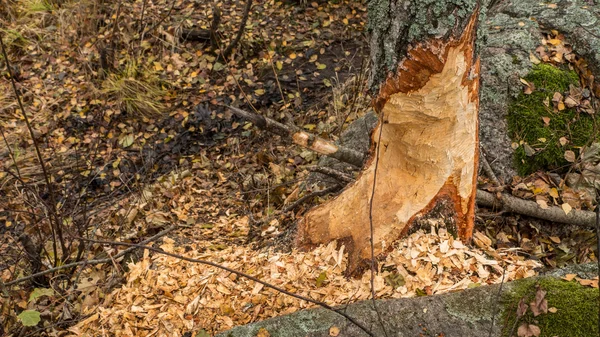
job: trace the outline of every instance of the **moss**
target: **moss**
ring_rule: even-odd
[[[559,336],[564,337],[579,337],[598,336],[598,308],[599,294],[598,289],[582,286],[576,281],[569,282],[555,278],[548,277],[535,280],[524,280],[519,282],[517,286],[504,294],[503,299],[504,309],[504,327],[503,336],[508,336],[515,325],[516,313],[516,307],[521,298],[525,297],[525,302],[529,303],[533,301],[538,286],[547,292],[545,297],[548,303],[548,308],[553,307],[557,309],[556,313],[541,314],[534,318],[530,309],[517,323],[516,328],[523,322],[537,325],[541,330],[541,337]]]
[[[520,144],[515,153],[515,162],[520,174],[525,175],[541,170],[553,170],[565,167],[569,164],[564,158],[564,152],[571,149],[577,153],[577,148],[586,145],[591,139],[594,133],[594,120],[586,114],[580,114],[573,108],[554,113],[552,105],[552,98],[555,92],[559,92],[563,94],[568,91],[570,85],[578,86],[578,76],[574,71],[562,69],[546,64],[539,64],[534,66],[532,70],[525,78],[528,82],[532,82],[535,86],[535,91],[528,96],[521,92],[509,107],[507,120],[509,129],[514,142]],[[527,156],[525,149],[526,144],[536,151],[533,155]],[[564,147],[559,142],[560,137],[565,137],[570,141]],[[545,125],[543,117],[549,118],[549,125]],[[550,102],[549,107],[544,104],[545,99]]]

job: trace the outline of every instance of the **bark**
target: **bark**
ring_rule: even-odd
[[[439,216],[454,220],[460,237],[465,241],[471,238],[474,219],[475,192],[478,161],[478,138],[477,115],[479,99],[479,62],[475,55],[474,45],[478,10],[474,5],[460,7],[442,2],[424,4],[416,0],[393,2],[386,7],[387,2],[375,0],[370,5],[369,12],[372,25],[372,56],[374,65],[371,86],[377,93],[374,106],[382,121],[372,134],[372,158],[358,179],[333,200],[310,211],[299,225],[297,243],[301,247],[307,248],[335,240],[345,243],[349,253],[349,272],[356,271],[362,261],[371,258],[371,236],[374,243],[374,255],[384,253],[391,243],[405,234],[413,221],[435,209]]]

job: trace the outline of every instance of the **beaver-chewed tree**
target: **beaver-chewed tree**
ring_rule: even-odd
[[[470,240],[473,230],[478,153],[479,61],[475,54],[475,41],[479,7],[474,0],[442,1],[402,0],[371,0],[369,7],[369,22],[371,34],[371,89],[375,95],[374,106],[380,117],[379,125],[372,134],[371,158],[356,181],[347,187],[339,196],[307,213],[299,225],[297,242],[300,247],[306,248],[336,240],[345,244],[349,252],[349,271],[356,270],[360,263],[371,258],[371,222],[373,227],[374,255],[384,253],[394,241],[406,234],[415,219],[436,210],[435,216],[452,219],[462,240]]]

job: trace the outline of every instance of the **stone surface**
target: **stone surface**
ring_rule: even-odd
[[[503,307],[512,307],[516,303],[505,303],[498,301],[499,285],[484,286],[448,294],[403,299],[377,300],[376,304],[388,337],[400,337],[417,336],[421,333],[426,336],[437,336],[442,333],[446,337],[474,337],[489,336],[493,312],[497,311],[496,322],[492,336],[501,336]],[[334,326],[340,329],[340,336],[368,336],[364,332],[333,311],[317,308],[302,311],[235,328],[216,336],[223,337],[255,337],[261,328],[267,329],[271,337],[322,337],[329,336],[329,329]],[[502,298],[510,297],[510,293],[525,283],[529,284],[537,279],[562,277],[566,274],[577,274],[585,279],[598,275],[597,264],[593,264],[573,265],[563,269],[559,269],[533,279],[520,280],[504,284],[502,290]],[[384,336],[372,305],[373,301],[363,301],[347,306],[345,313],[355,318],[377,336]]]
[[[555,7],[536,0],[504,0],[488,11],[480,24],[478,42],[482,64],[481,73],[482,85],[480,101],[480,141],[496,174],[503,179],[509,179],[517,173],[514,168],[510,137],[507,132],[506,116],[508,105],[523,87],[518,80],[531,70],[532,65],[529,59],[529,53],[535,53],[535,49],[541,44],[542,31],[555,29],[564,34],[567,42],[571,43],[575,51],[586,59],[594,73],[600,74],[600,33],[600,6],[594,5],[589,1],[559,1]]]

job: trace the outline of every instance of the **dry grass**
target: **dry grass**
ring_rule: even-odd
[[[159,80],[147,69],[139,65],[133,60],[128,60],[124,65],[122,70],[118,72],[109,74],[102,84],[102,93],[108,95],[108,100],[118,104],[121,110],[132,116],[140,117],[155,118],[161,116],[165,110],[164,105],[159,101],[165,96],[166,92],[161,86]]]

